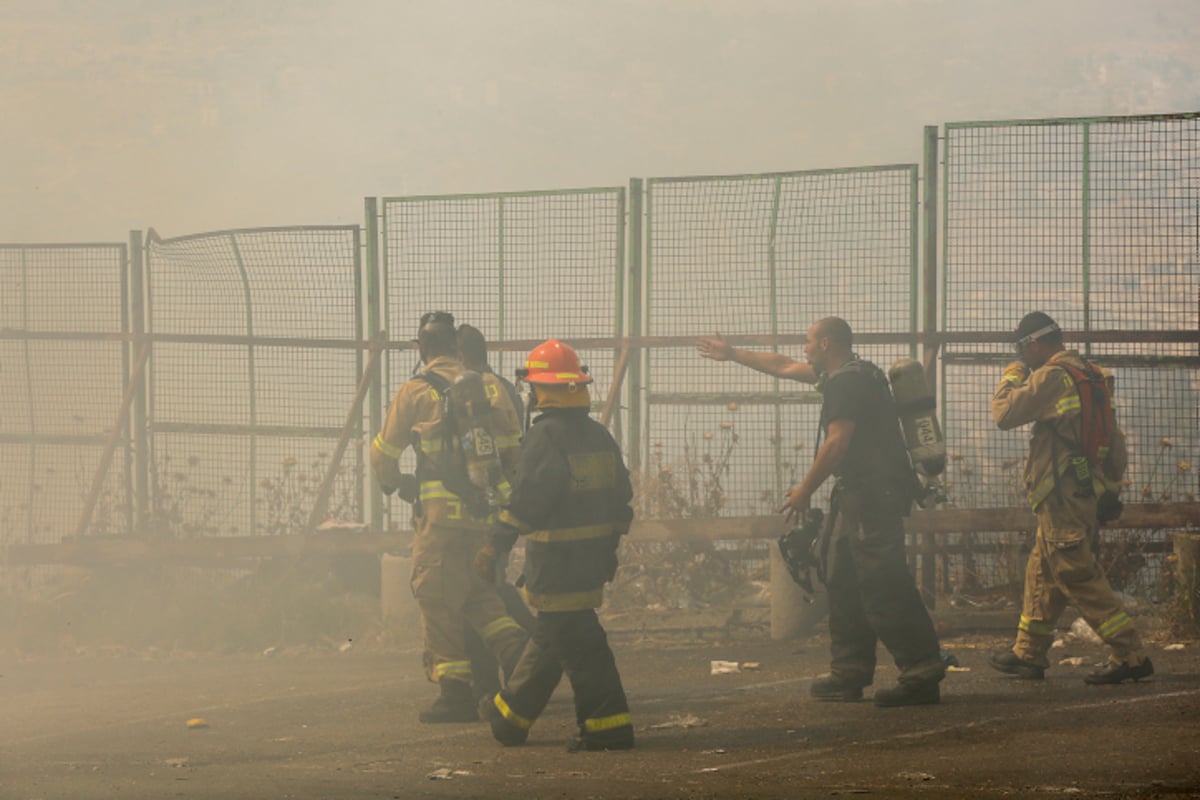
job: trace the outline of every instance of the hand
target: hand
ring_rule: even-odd
[[[494,584],[496,581],[496,566],[498,558],[498,554],[495,548],[490,544],[486,544],[477,551],[474,560],[475,571],[480,579],[489,584]]]
[[[784,504],[778,509],[778,513],[785,513],[785,518],[789,524],[801,518],[811,505],[811,495],[803,491],[800,486],[795,486],[787,493]]]
[[[726,361],[734,359],[734,349],[723,336],[719,334],[714,337],[701,337],[697,340],[696,348],[701,357],[717,361]]]
[[[1017,385],[1023,384],[1029,374],[1029,369],[1022,361],[1013,361],[1005,369],[1001,380]]]

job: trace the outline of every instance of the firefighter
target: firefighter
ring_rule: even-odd
[[[479,704],[481,713],[490,723],[494,737],[505,746],[521,745],[565,672],[573,689],[578,733],[568,744],[569,751],[632,749],[635,739],[627,701],[613,655],[595,609],[602,604],[604,584],[616,574],[618,542],[632,521],[632,486],[618,446],[607,430],[589,416],[590,398],[587,386],[592,380],[571,347],[551,339],[532,350],[519,377],[531,386],[530,406],[538,412],[521,445],[511,499],[491,531],[489,543],[477,553],[476,566],[480,576],[492,576],[496,560],[511,549],[518,536],[525,535],[524,593],[537,615],[533,634],[505,690]]]
[[[918,486],[901,432],[900,423],[886,375],[879,368],[853,354],[851,326],[839,317],[826,317],[808,327],[804,363],[777,353],[735,349],[722,337],[701,338],[696,345],[701,356],[719,361],[731,360],[775,377],[813,383],[822,395],[819,432],[825,436],[804,479],[790,490],[781,509],[790,520],[809,511],[812,497],[829,476],[837,477],[820,545],[828,596],[831,646],[831,675],[812,682],[809,693],[819,701],[850,702],[862,699],[863,689],[874,682],[877,642],[883,641],[901,672],[897,687],[874,691],[873,701],[880,708],[940,703],[940,682],[946,673],[934,627],[907,566],[902,516],[909,512]]]
[[[1108,441],[1097,447],[1100,464],[1090,464],[1084,456],[1094,425],[1087,423],[1080,388],[1070,371],[1089,371],[1107,384],[1107,377],[1082,359],[1078,351],[1064,348],[1062,331],[1050,316],[1035,311],[1022,318],[1015,333],[1015,349],[1019,359],[1007,366],[991,401],[992,418],[1002,431],[1033,423],[1029,454],[1024,467],[1023,481],[1038,522],[1035,544],[1027,562],[1022,612],[1013,649],[993,654],[988,661],[996,670],[1025,679],[1042,679],[1049,664],[1047,654],[1053,640],[1054,626],[1067,604],[1073,605],[1113,651],[1106,667],[1083,678],[1087,684],[1116,684],[1153,675],[1153,665],[1143,650],[1137,630],[1096,560],[1099,537],[1098,498],[1104,485],[1119,482],[1128,461],[1124,436],[1117,425],[1109,391],[1097,408],[1107,416],[1098,427],[1108,427]]]
[[[416,451],[416,495],[408,499],[414,502],[414,528],[411,587],[420,611],[423,639],[424,661],[427,677],[439,685],[440,694],[430,709],[420,712],[419,720],[428,723],[477,721],[478,715],[470,665],[465,653],[464,630],[467,624],[477,632],[507,674],[517,662],[528,636],[507,612],[493,582],[480,580],[473,570],[473,556],[484,541],[490,522],[473,514],[464,498],[446,487],[463,478],[450,473],[455,469],[444,430],[448,422],[443,395],[434,386],[451,384],[465,372],[459,360],[453,316],[445,312],[429,312],[421,318],[417,342],[424,370],[399,388],[391,404],[383,428],[374,439],[370,455],[372,468],[382,489],[389,494],[413,479],[400,473],[398,459],[410,444]],[[520,434],[515,412],[503,391],[490,392],[492,432],[502,461],[514,462]]]
[[[495,372],[488,363],[486,339],[477,327],[461,322],[456,329],[460,360],[465,368],[478,373],[482,376],[488,396],[493,397],[502,391],[513,404],[517,418],[523,425],[525,418],[524,402],[513,383]],[[490,697],[500,690],[500,672],[496,660],[476,632],[467,624],[465,634],[466,652],[471,665],[476,698]],[[502,559],[497,564],[496,587],[509,615],[529,633],[533,630],[534,618],[517,589],[506,578],[508,560]],[[507,477],[511,479],[519,437],[510,437],[496,443],[502,452],[512,457],[503,459]]]
[[[489,383],[493,379],[502,387],[511,400],[519,420],[524,424],[525,418],[525,410],[524,403],[519,392],[510,380],[494,372],[487,359],[487,342],[481,331],[474,326],[463,323],[458,326],[457,337],[461,360],[465,368],[481,373]]]

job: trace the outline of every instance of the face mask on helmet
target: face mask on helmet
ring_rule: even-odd
[[[1042,328],[1016,340],[1013,345],[1014,352],[1018,354],[1025,348],[1041,338],[1061,330],[1057,324],[1051,324]]]

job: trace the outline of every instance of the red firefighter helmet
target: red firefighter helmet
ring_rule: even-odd
[[[568,345],[555,339],[551,339],[534,348],[529,354],[524,367],[517,370],[517,377],[533,385],[585,385],[591,383],[593,379],[588,373],[587,367],[582,365],[576,351]]]

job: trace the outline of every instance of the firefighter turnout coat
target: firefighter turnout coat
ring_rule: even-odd
[[[1086,366],[1078,351],[1062,349],[1020,383],[1005,378],[997,388],[992,401],[993,418],[999,429],[1008,430],[1033,422],[1029,453],[1023,470],[1023,482],[1031,507],[1036,511],[1041,504],[1060,484],[1073,482],[1071,459],[1082,455],[1082,423],[1080,395],[1070,375],[1060,364],[1066,362],[1080,369]],[[1125,438],[1118,426],[1112,425],[1112,441],[1107,452],[1101,453],[1104,476],[1099,476],[1110,482],[1119,481],[1126,469],[1127,457]],[[1071,484],[1070,493],[1077,488],[1086,488]]]
[[[598,608],[603,602],[603,587],[616,570],[616,546],[632,520],[630,478],[617,444],[605,428],[589,417],[587,408],[557,408],[545,410],[532,425],[521,448],[510,501],[499,517],[507,530],[495,536],[497,549],[508,550],[519,533],[526,537],[525,594],[531,608],[541,611],[568,611]]]

